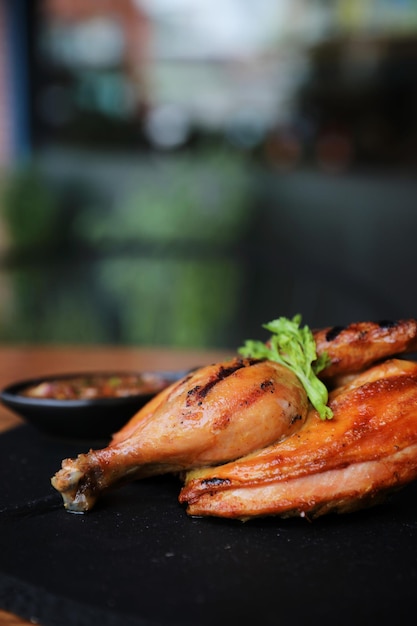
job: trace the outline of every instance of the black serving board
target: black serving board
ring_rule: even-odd
[[[210,518],[190,519],[176,499],[181,485],[177,477],[161,477],[131,484],[105,496],[93,511],[84,515],[70,514],[63,509],[59,496],[50,485],[50,477],[59,468],[62,458],[83,452],[100,442],[71,443],[47,438],[26,424],[0,436],[0,607],[46,626],[89,625],[158,626],[218,626],[249,624],[264,626],[283,624],[399,624],[408,622],[415,613],[417,581],[417,485],[411,485],[379,507],[345,516],[332,515],[310,522],[305,519],[259,518],[246,523]]]

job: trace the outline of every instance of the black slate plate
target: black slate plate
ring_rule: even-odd
[[[222,626],[238,624],[276,625],[281,623],[302,624],[405,624],[415,612],[415,592],[417,581],[417,485],[411,485],[380,507],[346,516],[328,516],[311,523],[304,519],[282,520],[278,518],[260,519],[245,523],[216,519],[190,519],[176,500],[181,485],[176,477],[162,477],[132,484],[105,496],[95,510],[83,516],[65,512],[58,496],[49,484],[50,477],[59,467],[62,458],[86,451],[77,445],[43,437],[28,424],[0,436],[0,606],[47,626],[92,626],[98,624],[133,626]]]

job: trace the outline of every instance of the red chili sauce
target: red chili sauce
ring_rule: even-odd
[[[140,373],[142,374],[87,375],[48,380],[29,387],[22,391],[20,395],[33,398],[68,400],[123,397],[142,394],[152,394],[160,391],[167,386],[169,381],[155,373]]]

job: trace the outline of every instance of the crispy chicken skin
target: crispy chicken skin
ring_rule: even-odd
[[[69,511],[82,512],[91,508],[100,493],[117,484],[150,475],[179,471],[195,467],[217,464],[238,458],[290,435],[299,429],[307,416],[308,404],[304,389],[298,379],[289,369],[274,362],[245,359],[235,359],[231,361],[201,368],[163,391],[140,411],[116,434],[108,447],[80,455],[75,459],[64,459],[62,468],[52,479],[52,484],[63,496],[65,506]]]
[[[417,351],[417,320],[409,319],[408,320],[353,323],[347,326],[336,326],[314,331],[313,333],[316,344],[316,350],[318,355],[326,352],[330,359],[330,365],[320,373],[320,377],[324,380],[340,375],[344,375],[359,371],[382,359],[403,353]]]
[[[306,421],[299,431],[286,439],[235,461],[213,468],[198,469],[187,473],[184,486],[180,494],[180,502],[188,504],[187,513],[197,516],[206,515],[243,519],[259,516],[278,515],[285,517],[299,515],[311,518],[331,512],[345,512],[368,506],[380,500],[387,492],[400,487],[417,477],[417,363],[392,358],[359,374],[344,386],[336,389],[330,395],[330,405],[334,413],[333,420],[321,421],[314,410],[310,410]]]

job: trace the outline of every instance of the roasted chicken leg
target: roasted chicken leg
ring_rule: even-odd
[[[307,415],[308,403],[304,389],[296,376],[287,368],[274,362],[245,359],[236,359],[229,362],[208,366],[197,371],[163,391],[134,416],[115,436],[107,448],[79,455],[76,459],[66,459],[52,481],[53,486],[62,494],[65,506],[69,511],[82,512],[90,509],[101,492],[119,483],[147,476],[225,462],[239,457],[290,435],[300,428]]]
[[[321,421],[314,410],[310,410],[306,421],[298,432],[280,442],[228,464],[188,472],[179,500],[188,504],[188,514],[197,516],[206,515],[243,519],[268,515],[316,517],[332,511],[345,512],[368,506],[379,500],[389,491],[400,487],[417,477],[417,363],[392,359],[359,374],[343,387],[334,390],[330,395],[330,405],[333,411],[333,420]]]

